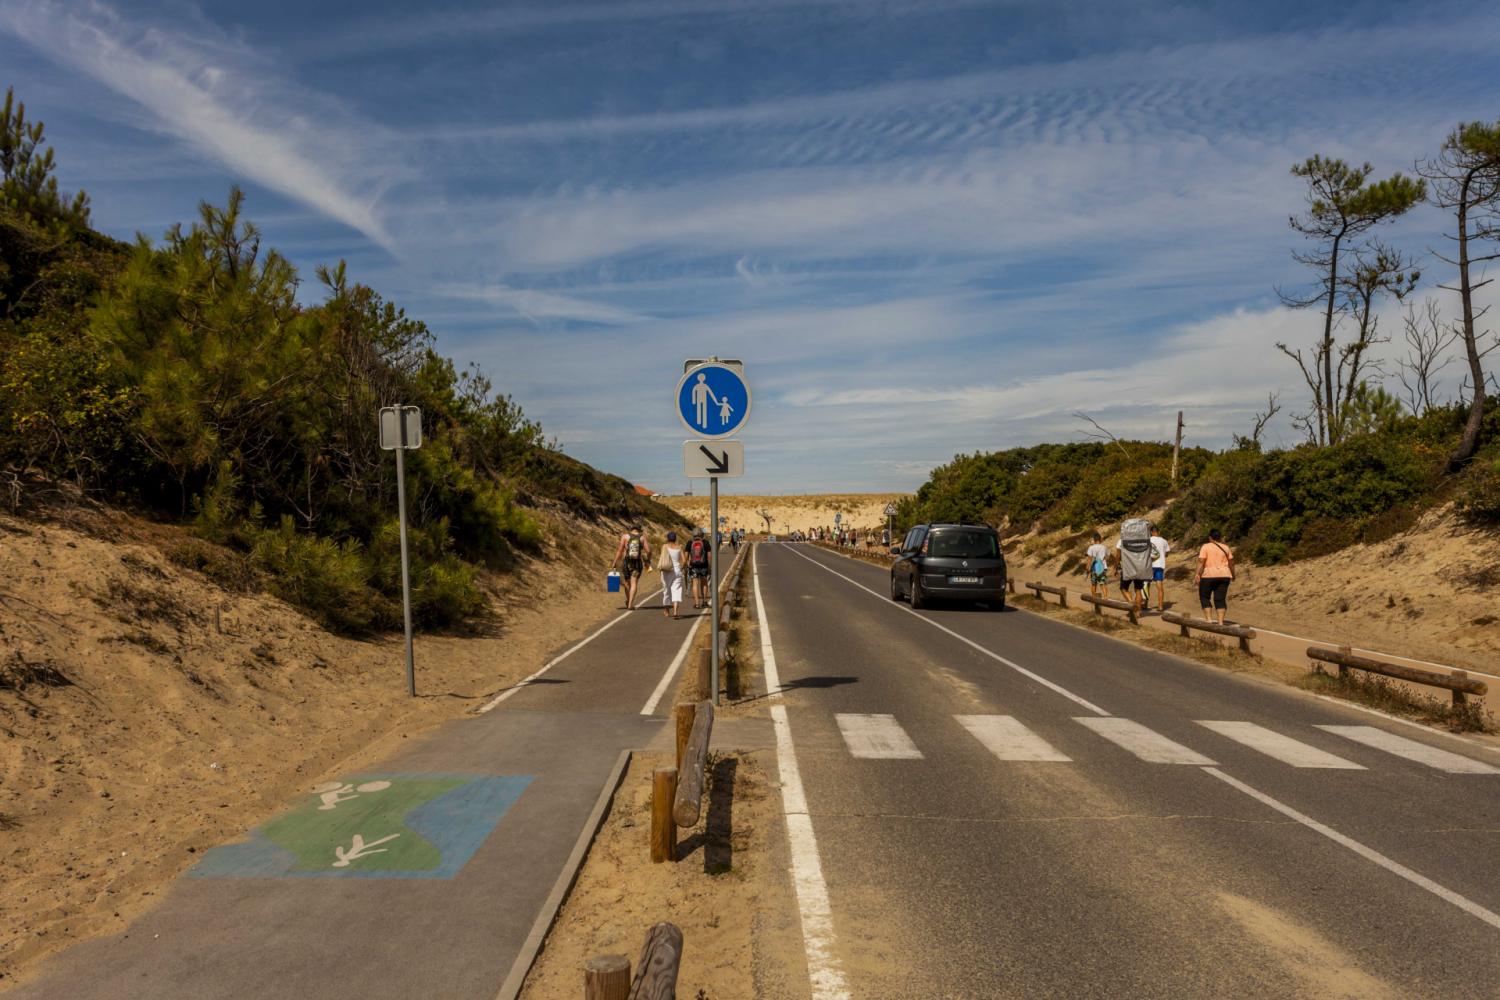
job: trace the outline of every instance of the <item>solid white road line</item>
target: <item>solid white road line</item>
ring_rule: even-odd
[[[800,552],[793,546],[786,546],[785,550],[842,579],[856,587],[876,597],[888,605],[912,615],[921,621],[947,634],[986,656],[997,661],[1088,710],[1102,716],[1109,716],[1108,712],[1057,684],[993,652],[979,644],[931,619],[916,612],[907,606],[890,602],[889,598],[820,562]]]
[[[1146,762],[1153,763],[1213,766],[1214,761],[1131,720],[1111,717],[1106,718],[1078,717],[1076,721]]]
[[[1365,770],[1363,766],[1253,723],[1240,721],[1204,721],[1200,720],[1198,724],[1293,767],[1356,770]]]
[[[812,1000],[849,1000],[850,996],[839,961],[834,954],[834,932],[830,901],[823,875],[816,841],[797,762],[785,704],[772,704],[770,709],[777,746],[777,762],[788,834],[793,883],[797,898],[809,974]],[[753,585],[763,658],[763,670],[769,693],[780,690],[770,636],[770,631],[758,579],[758,559],[752,558]]]
[[[855,758],[874,759],[922,759],[923,755],[891,714],[869,714],[837,713],[834,718],[850,752]]]
[[[1013,717],[1001,715],[955,715],[955,719],[1001,761],[1068,762],[1072,759],[1058,751],[1042,738],[1028,729]]]
[[[635,612],[626,611],[609,622],[544,665],[538,670],[499,694],[489,702],[478,709],[478,714],[487,713],[559,663]],[[650,601],[664,592],[659,589],[655,594],[649,596],[645,600]]]
[[[1289,806],[1212,767],[1205,767],[1203,770],[1258,801],[1404,879],[1428,891],[1494,927],[1500,930],[1500,915],[1404,866],[1384,855],[1311,818]]]
[[[639,714],[650,716],[654,712],[658,704],[666,693],[671,682],[685,658],[704,615],[700,615],[694,621],[677,653],[650,697]]]
[[[1500,768],[1393,734],[1375,727],[1365,726],[1319,725],[1318,728],[1385,752],[1449,773],[1482,774],[1500,774]]]

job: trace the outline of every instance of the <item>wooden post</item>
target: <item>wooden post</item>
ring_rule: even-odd
[[[701,814],[707,760],[714,718],[714,709],[711,701],[706,700],[698,706],[692,732],[683,756],[683,768],[680,772],[681,780],[676,789],[676,798],[671,817],[679,827],[690,828],[696,826]]]
[[[698,700],[711,700],[713,695],[711,677],[711,661],[712,653],[706,645],[701,651],[699,655],[696,691]]]
[[[1103,613],[1101,604],[1094,603],[1094,609],[1096,616],[1102,616]]]
[[[1348,677],[1348,666],[1341,662],[1338,666],[1339,675],[1341,679]],[[1339,646],[1340,653],[1347,657],[1352,655],[1352,647],[1348,646]]]
[[[623,955],[602,955],[588,959],[584,965],[585,1000],[628,1000],[631,984],[629,959]]]
[[[672,923],[664,922],[652,926],[638,961],[635,978],[630,993],[631,1000],[674,1000],[683,944],[682,931]]]
[[[656,769],[653,774],[651,806],[651,836],[650,853],[653,864],[675,860],[676,830],[672,814],[677,782],[677,771],[673,769]]]
[[[684,751],[691,733],[696,713],[696,703],[680,704],[675,707],[675,732],[676,766],[681,771]]]
[[[1067,591],[1066,587],[1062,587],[1058,590],[1060,601],[1060,606],[1064,608],[1068,608]]]
[[[1456,688],[1452,689],[1452,703],[1455,705],[1462,705],[1466,703],[1466,696],[1464,692]],[[1468,677],[1467,671],[1456,669],[1450,672],[1456,680],[1467,681]]]
[[[1176,433],[1170,474],[1171,484],[1174,490],[1177,484],[1179,456],[1183,429],[1184,425],[1183,418],[1183,411],[1177,411]]]

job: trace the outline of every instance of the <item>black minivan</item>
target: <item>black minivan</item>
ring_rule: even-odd
[[[997,530],[985,524],[922,524],[912,528],[901,543],[890,550],[897,558],[891,569],[891,596],[893,600],[909,599],[913,608],[923,608],[932,599],[957,599],[984,602],[994,610],[1004,610],[1006,586],[1006,566]]]

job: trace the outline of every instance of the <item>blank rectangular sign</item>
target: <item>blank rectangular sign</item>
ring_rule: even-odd
[[[409,449],[420,448],[422,441],[421,416],[420,407],[408,406],[401,407],[390,406],[381,408],[379,413],[380,447],[386,450],[393,450],[399,446]],[[398,421],[398,412],[405,425],[405,442],[400,441],[401,425]]]

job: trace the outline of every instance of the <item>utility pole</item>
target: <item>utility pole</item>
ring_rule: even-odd
[[[1171,468],[1171,485],[1175,489],[1177,484],[1178,476],[1179,457],[1184,425],[1183,411],[1177,411],[1176,432]]]

